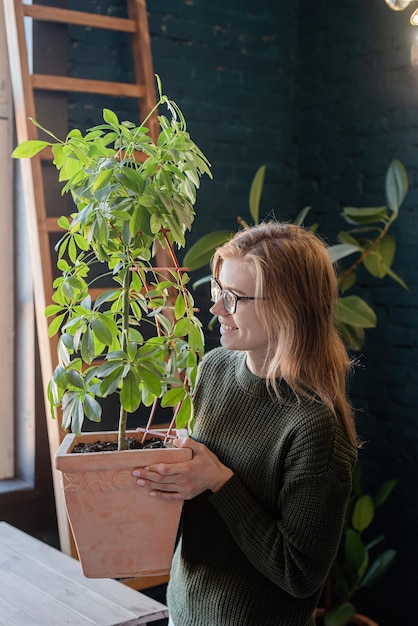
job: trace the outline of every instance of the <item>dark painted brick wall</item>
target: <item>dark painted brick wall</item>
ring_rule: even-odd
[[[384,204],[384,175],[391,160],[398,157],[407,169],[411,188],[394,229],[399,244],[394,268],[411,287],[407,293],[388,279],[374,281],[361,272],[357,291],[378,310],[378,328],[368,331],[366,344],[351,390],[357,408],[359,432],[368,442],[361,454],[365,487],[375,490],[387,478],[398,478],[399,484],[391,499],[377,513],[376,528],[386,536],[385,545],[399,550],[395,565],[379,586],[359,595],[358,606],[384,626],[416,626],[413,593],[417,587],[418,537],[418,400],[418,286],[417,215],[418,71],[410,67],[410,47],[417,34],[409,24],[409,11],[394,13],[380,0],[300,0],[296,2],[233,0],[149,0],[148,9],[155,71],[161,76],[166,93],[180,104],[188,121],[191,135],[213,163],[214,182],[204,181],[198,198],[196,224],[188,243],[210,229],[235,227],[236,214],[248,215],[248,193],[252,176],[262,162],[268,166],[262,210],[292,219],[305,205],[312,205],[311,217],[332,242],[345,224],[339,214],[344,205],[365,206]],[[76,75],[132,81],[129,45],[120,36],[111,41],[106,33],[95,40],[91,31],[74,28],[69,54],[71,71]],[[99,121],[103,100],[84,103],[74,96],[70,115],[74,125],[84,127]],[[124,14],[124,2],[69,0],[71,8],[88,8],[114,15]],[[113,105],[122,118],[136,116],[134,103],[116,101]]]
[[[295,76],[289,69],[296,63],[296,8],[287,9],[285,22],[278,1],[262,0],[255,5],[248,0],[236,1],[171,0],[148,2],[154,69],[161,77],[165,92],[180,105],[186,117],[191,135],[212,162],[214,181],[203,180],[198,200],[195,227],[189,241],[193,241],[216,222],[220,228],[236,229],[236,215],[248,215],[248,194],[252,178],[259,165],[265,162],[268,166],[263,204],[268,212],[274,208],[281,216],[293,210],[292,200],[295,168],[292,146]],[[110,80],[132,81],[132,69],[126,40],[119,36],[114,40],[103,30],[96,48],[96,32],[74,27],[69,66],[74,75],[106,77]],[[75,126],[98,121],[103,102],[91,98],[87,107],[80,98],[73,96],[72,120]],[[105,14],[122,15],[125,3],[95,2],[88,3]],[[135,106],[117,102],[113,105],[127,115],[136,115]],[[70,0],[69,7],[79,9],[87,8],[87,3],[80,0]]]
[[[418,560],[418,331],[418,209],[417,205],[418,73],[410,64],[410,47],[418,34],[409,23],[410,11],[395,13],[383,1],[342,0],[338,2],[301,0],[299,25],[298,116],[297,128],[298,162],[296,205],[312,204],[315,217],[330,236],[346,226],[339,214],[343,205],[374,206],[385,203],[384,180],[386,169],[393,158],[399,158],[406,167],[411,187],[394,229],[398,246],[394,269],[409,284],[410,292],[406,292],[388,278],[376,282],[361,272],[358,292],[377,309],[378,328],[368,331],[361,368],[357,370],[353,384],[353,399],[358,408],[358,428],[367,443],[361,453],[364,482],[373,491],[384,480],[397,477],[399,484],[391,498],[378,512],[376,526],[387,537],[383,545],[399,550],[395,565],[379,586],[359,595],[359,605],[383,626],[417,623],[413,594],[418,582],[415,564]]]

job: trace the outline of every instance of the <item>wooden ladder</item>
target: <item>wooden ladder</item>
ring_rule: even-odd
[[[127,0],[127,18],[112,17],[39,4],[24,5],[21,0],[3,0],[18,143],[30,139],[38,139],[38,131],[29,118],[40,121],[41,107],[36,111],[36,96],[39,92],[67,94],[73,92],[138,99],[140,121],[144,119],[156,102],[155,85],[145,0]],[[53,155],[43,151],[41,155],[20,161],[23,187],[23,194],[30,245],[30,256],[33,274],[35,312],[45,406],[47,415],[48,436],[61,551],[75,555],[75,551],[71,533],[67,520],[59,476],[54,466],[54,455],[64,435],[59,420],[52,420],[49,414],[49,405],[46,393],[47,386],[57,362],[57,339],[48,337],[48,321],[44,315],[45,306],[52,302],[53,282],[51,235],[58,233],[57,218],[51,216],[48,210],[48,185],[44,183],[46,165]],[[46,73],[32,73],[29,68],[28,54],[25,30],[25,15],[34,21],[65,25],[75,25],[126,33],[131,38],[135,79],[133,84],[84,79]],[[155,115],[150,122],[150,134],[156,139],[158,121]],[[49,128],[47,121],[43,124]]]

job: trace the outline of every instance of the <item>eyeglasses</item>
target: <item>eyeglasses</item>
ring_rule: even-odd
[[[220,298],[223,298],[223,306],[225,310],[229,314],[233,314],[236,312],[237,302],[241,300],[253,300],[257,299],[256,297],[240,296],[237,295],[231,291],[223,289],[219,282],[215,278],[211,278],[211,301],[214,303],[218,302]]]

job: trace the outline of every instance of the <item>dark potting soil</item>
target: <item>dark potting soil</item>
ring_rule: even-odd
[[[84,453],[97,452],[118,451],[118,441],[107,442],[101,441],[95,441],[97,442],[85,443],[82,442],[75,445],[71,452],[72,453]],[[148,448],[164,448],[166,447],[162,439],[156,438],[150,438],[144,443],[132,437],[128,437],[126,440],[126,450],[130,450]]]

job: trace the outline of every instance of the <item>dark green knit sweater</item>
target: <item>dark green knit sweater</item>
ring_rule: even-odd
[[[217,348],[207,354],[202,362],[195,395],[196,420],[193,438],[207,445],[235,474],[215,495],[208,491],[185,503],[181,539],[174,555],[167,598],[170,614],[176,626],[306,626],[313,623],[312,615],[339,543],[346,504],[351,490],[351,473],[356,460],[356,450],[349,444],[330,411],[322,405],[303,398],[296,399],[284,384],[282,389],[287,401],[279,402],[271,397],[264,381],[250,373],[245,364],[246,354]]]

